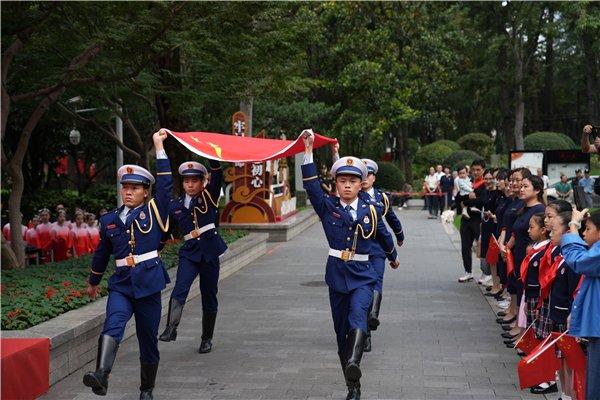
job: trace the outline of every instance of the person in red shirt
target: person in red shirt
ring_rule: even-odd
[[[91,244],[92,252],[97,248],[100,241],[100,236],[98,226],[96,219],[95,214],[88,212],[86,220],[87,228],[90,235]]]
[[[37,249],[41,248],[41,244],[39,235],[36,227],[40,224],[40,220],[37,215],[32,218],[31,223],[32,223],[32,227],[26,230],[24,237],[26,244]]]
[[[51,231],[52,246],[54,255],[54,261],[62,261],[71,258],[72,254],[73,240],[72,242],[71,232],[66,220],[66,214],[64,211],[60,211],[57,217],[57,221]]]
[[[9,242],[11,241],[11,234],[10,223],[7,223],[3,226],[2,233],[6,241]],[[22,230],[23,238],[25,238],[25,233],[27,229],[27,227],[23,225],[22,226]]]
[[[50,211],[46,208],[39,210],[40,222],[36,229],[38,236],[40,247],[43,253],[43,262],[50,262],[52,259],[52,243],[51,232],[53,225],[50,221]]]
[[[84,214],[78,211],[75,215],[75,221],[71,229],[71,237],[73,242],[73,246],[75,251],[74,256],[78,257],[86,254],[90,254],[92,250],[92,246],[90,233],[87,226],[84,222]]]

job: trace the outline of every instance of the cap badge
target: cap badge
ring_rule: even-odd
[[[133,174],[133,168],[131,167],[127,167],[126,171],[127,171],[128,174]]]
[[[353,159],[349,158],[350,159],[347,159],[346,163],[348,164],[346,165],[352,166],[354,162]]]
[[[191,163],[189,163],[188,166],[189,169],[192,169],[193,168],[193,164]]]

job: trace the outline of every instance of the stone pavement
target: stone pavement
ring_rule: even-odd
[[[268,254],[220,283],[220,308],[212,353],[201,355],[196,352],[201,332],[201,313],[199,297],[192,299],[186,306],[176,343],[160,343],[161,363],[154,394],[159,399],[344,399],[346,391],[338,359],[326,288],[323,281],[327,246],[320,224],[316,224],[290,242],[271,244]],[[373,336],[373,351],[363,357],[363,399],[545,399],[519,390],[516,374],[517,355],[503,345],[494,315],[476,284],[458,284],[456,280],[462,270],[460,256],[437,220],[427,220],[425,212],[401,210],[399,214],[408,238],[401,250],[401,267],[395,271],[387,268],[382,307],[382,326]],[[105,399],[138,399],[139,377],[137,340],[133,337],[122,344],[110,380],[109,392]],[[53,386],[44,399],[100,399],[81,383],[83,372],[96,366],[90,365]]]

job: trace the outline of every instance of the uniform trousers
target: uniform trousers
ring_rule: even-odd
[[[220,263],[218,258],[211,260],[202,259],[202,262],[194,262],[180,255],[175,286],[170,297],[177,299],[180,304],[185,304],[190,288],[195,278],[199,275],[199,285],[201,294],[202,306],[203,311],[214,313],[218,311],[218,303],[217,298]]]
[[[138,340],[141,361],[146,363],[155,364],[159,362],[159,353],[157,345],[157,338],[159,325],[161,317],[161,293],[160,291],[151,295],[137,299],[125,295],[117,291],[111,290],[109,292],[106,311],[106,317],[103,328],[102,335],[112,336],[119,344],[123,338],[126,325],[132,315],[135,316],[136,328],[136,333]]]
[[[371,284],[358,287],[348,293],[337,292],[329,287],[329,295],[333,321],[337,340],[339,354],[343,354],[346,344],[346,337],[349,331],[353,329],[359,329],[367,333],[367,317],[372,302],[374,285]]]
[[[461,249],[464,269],[466,273],[472,273],[472,250],[473,242],[479,238],[480,234],[481,219],[471,216],[470,220],[462,217],[460,225]]]
[[[377,279],[375,283],[374,289],[380,293],[382,293],[383,281],[386,263],[386,257],[370,257],[369,261],[377,274]]]

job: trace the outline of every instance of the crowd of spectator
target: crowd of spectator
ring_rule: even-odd
[[[71,258],[93,253],[98,245],[100,239],[96,214],[77,208],[71,217],[65,207],[60,204],[55,207],[55,220],[51,222],[51,213],[49,209],[45,208],[40,209],[28,222],[27,226],[22,226],[23,239],[25,243],[28,262],[33,263],[44,263],[56,261],[61,261]],[[6,223],[3,227],[2,231],[5,241],[11,242],[11,232],[10,224]],[[107,210],[102,208],[99,212],[99,216],[103,215]]]

